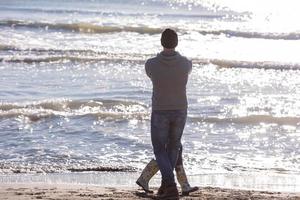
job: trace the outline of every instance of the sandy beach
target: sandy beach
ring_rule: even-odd
[[[1,200],[31,200],[35,199],[58,200],[71,200],[96,199],[100,200],[117,199],[131,200],[144,199],[155,199],[155,197],[147,195],[144,192],[133,187],[130,188],[126,187],[102,187],[86,185],[46,184],[38,184],[1,184],[0,191]],[[274,200],[272,199],[281,200],[300,200],[300,193],[287,193],[275,192],[257,191],[245,190],[227,189],[208,187],[204,187],[189,196],[181,197],[181,199],[188,200],[212,200],[214,199],[219,200],[223,199],[242,200]]]

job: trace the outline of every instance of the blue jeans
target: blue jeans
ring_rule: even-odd
[[[151,138],[155,156],[162,176],[162,184],[169,185],[175,185],[174,173],[173,172],[175,166],[178,158],[179,149],[181,148],[181,139],[186,121],[187,115],[187,110],[153,110],[151,117]]]

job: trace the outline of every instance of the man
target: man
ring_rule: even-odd
[[[181,146],[181,139],[186,121],[187,113],[187,108],[186,85],[188,80],[188,76],[192,68],[192,63],[186,58],[180,55],[175,49],[178,43],[178,37],[175,31],[170,29],[165,29],[161,36],[161,44],[164,50],[155,57],[148,60],[145,65],[146,74],[151,79],[153,86],[151,124],[151,138],[155,156],[162,176],[162,182],[158,194],[159,199],[179,199],[179,196],[175,181],[173,172],[178,156],[179,150]]]

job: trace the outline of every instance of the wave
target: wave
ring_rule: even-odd
[[[264,39],[283,40],[299,40],[300,38],[300,32],[283,33],[279,33],[261,32],[256,32],[248,31],[250,32],[245,31],[227,30],[202,30],[198,31],[200,34],[205,35],[211,34],[212,35],[221,35],[223,34],[229,37],[233,37],[252,38]]]
[[[80,23],[60,23],[38,22],[31,21],[11,20],[0,21],[0,26],[17,27],[35,28],[39,28],[47,30],[53,30],[68,31],[82,33],[99,33],[97,34],[105,33],[128,32],[133,32],[143,34],[161,34],[165,27],[151,27],[139,25],[135,26],[122,26],[118,25],[114,26],[100,25],[89,23],[82,22]],[[203,35],[225,35],[228,37],[256,38],[262,39],[285,40],[300,40],[300,32],[281,33],[263,32],[244,31],[230,30],[206,30],[188,29],[184,29],[176,27],[170,27],[183,34],[187,34],[191,32],[197,32]]]
[[[79,161],[78,161],[82,166],[81,168],[80,165],[76,164],[73,166],[71,165],[69,166],[63,163],[58,163],[52,164],[51,162],[47,163],[38,164],[18,163],[11,162],[7,163],[3,162],[0,162],[0,173],[4,174],[8,174],[12,173],[16,174],[25,173],[42,173],[75,172],[133,172],[137,171],[137,168],[130,166],[118,166],[100,165],[89,163],[84,163],[87,165],[85,165]]]
[[[143,57],[147,56],[147,58],[150,56],[154,56],[154,54],[140,53],[126,53],[122,52],[114,53],[112,52],[98,51],[90,49],[60,49],[34,48],[21,48],[14,46],[10,45],[0,44],[0,50],[5,51],[10,51],[23,52],[37,54],[45,53],[47,55],[61,55],[59,56],[68,55],[74,55],[79,56],[77,55],[103,56],[112,56],[114,57],[119,55],[120,56],[134,56]]]
[[[263,123],[283,125],[300,125],[300,117],[279,117],[268,115],[252,115],[248,116],[235,117],[223,118],[212,117],[204,118],[194,117],[190,117],[191,122],[197,122],[216,123],[226,123],[245,124],[256,124]]]
[[[116,63],[121,63],[127,61],[133,62],[137,64],[144,64],[146,59],[150,57],[154,56],[154,54],[138,54],[118,53],[96,52],[91,51],[87,50],[77,51],[58,51],[60,50],[51,51],[45,50],[45,56],[34,56],[28,57],[14,55],[13,57],[0,57],[0,62],[15,63],[24,63],[28,64],[37,63],[59,63],[67,61],[72,62],[89,62],[106,61],[110,61]],[[254,69],[291,70],[300,70],[300,63],[281,62],[267,61],[240,61],[236,60],[216,59],[207,59],[191,58],[193,64],[198,65],[207,65],[212,64],[218,67],[223,68],[239,68]],[[6,47],[12,51],[14,51],[12,47]],[[43,50],[36,49],[40,54]],[[30,50],[31,53],[35,53],[34,49]],[[19,49],[16,50],[19,51]]]
[[[71,172],[89,172],[93,171],[94,172],[132,172],[136,171],[136,169],[132,167],[95,167],[91,168],[87,167],[89,168],[68,168],[67,170]]]
[[[148,106],[138,102],[117,100],[96,100],[62,100],[42,101],[19,103],[0,103],[0,118],[8,118],[25,117],[32,122],[35,122],[44,119],[55,117],[67,117],[90,116],[96,117],[99,119],[115,120],[134,119],[144,120],[149,116],[148,111]]]
[[[0,58],[0,62],[25,63],[32,64],[30,63],[51,62],[58,62],[67,61],[78,62],[99,61],[112,60],[116,62],[121,61],[135,61],[144,63],[147,58],[154,56],[154,54],[138,53],[114,53],[110,52],[98,51],[90,49],[53,49],[31,48],[19,48],[14,46],[8,45],[0,44],[0,51],[14,52],[14,56],[12,57],[5,56]],[[16,55],[19,51],[21,55]]]
[[[37,63],[44,63],[63,62],[67,61],[74,62],[87,62],[108,61],[112,61],[115,63],[127,61],[131,61],[140,64],[144,64],[147,57],[146,55],[116,54],[98,54],[98,56],[75,56],[70,55],[54,56],[36,56],[31,58],[25,57],[21,57],[19,58],[15,56],[11,58],[0,58],[0,62],[24,63],[28,64]],[[239,68],[254,69],[258,69],[289,70],[300,70],[300,63],[285,63],[281,62],[261,61],[262,62],[251,61],[224,60],[214,59],[192,59],[194,64],[203,65],[213,64],[221,68]]]
[[[1,6],[0,9],[5,10],[27,12],[32,13],[39,12],[43,13],[64,14],[75,14],[73,13],[80,14],[96,14],[104,16],[110,16],[114,15],[125,16],[123,15],[130,16],[136,16],[145,15],[142,13],[131,13],[113,12],[108,12],[92,10],[88,10],[70,9],[48,9],[42,8],[16,7],[5,7]]]
[[[86,57],[66,56],[51,56],[49,57],[45,57],[25,58],[11,58],[13,59],[7,58],[0,58],[0,62],[6,62],[21,63],[25,63],[29,64],[34,63],[49,63],[66,61],[75,62],[83,62],[102,61],[112,61],[116,62],[129,61],[136,61],[143,62],[143,64],[145,60],[143,60],[139,59],[139,60],[132,58],[125,58],[109,57],[105,58],[101,57],[96,58],[94,57]]]
[[[8,118],[25,117],[33,122],[52,117],[67,117],[90,116],[100,119],[113,120],[128,120],[132,119],[145,120],[149,120],[150,112],[150,108],[149,106],[139,102],[118,100],[103,100],[99,99],[89,100],[63,100],[42,101],[18,103],[0,103],[0,118]],[[282,125],[300,125],[300,117],[294,116],[293,117],[285,116],[280,117],[268,115],[249,115],[251,116],[230,117],[226,118],[216,117],[201,117],[189,116],[187,121],[194,122],[219,123],[253,124],[264,123],[272,123]]]
[[[32,8],[28,8],[14,7],[16,8],[8,7],[0,7],[0,9],[8,10],[13,11],[19,11],[32,13],[36,12],[54,14],[72,14],[76,13],[77,14],[92,14],[104,16],[108,17],[115,16],[121,16],[119,17],[128,16],[133,17],[154,16],[162,17],[179,18],[206,18],[211,19],[215,18],[220,19],[226,19],[229,17],[233,17],[228,14],[229,13],[223,14],[210,13],[200,14],[196,14],[178,13],[174,14],[168,13],[158,13],[154,12],[142,13],[137,12],[133,13],[125,12],[112,11],[114,12],[105,11],[89,10],[67,9],[52,9]],[[236,19],[237,21],[239,15],[235,16],[234,14],[234,19]],[[240,17],[244,15],[239,14],[241,15]]]
[[[125,32],[134,32],[142,34],[160,34],[163,30],[163,28],[153,28],[145,26],[105,26],[88,23],[58,23],[36,22],[26,21],[12,20],[8,20],[6,21],[0,21],[0,26],[18,27],[35,28],[41,28],[47,30],[61,30],[74,32],[85,33],[104,33]]]
[[[215,65],[219,67],[226,68],[246,68],[251,69],[255,68],[260,69],[266,69],[285,70],[300,70],[300,63],[288,63],[282,62],[262,61],[242,61],[230,60],[210,59],[209,62],[210,63]]]
[[[5,51],[17,50],[17,48],[13,46],[9,45],[0,44],[0,50]]]

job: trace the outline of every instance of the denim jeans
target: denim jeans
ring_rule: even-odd
[[[151,117],[151,138],[155,156],[162,176],[162,183],[166,185],[175,185],[174,175],[173,171],[178,158],[179,149],[181,148],[181,139],[186,121],[187,114],[187,110],[153,110]]]

